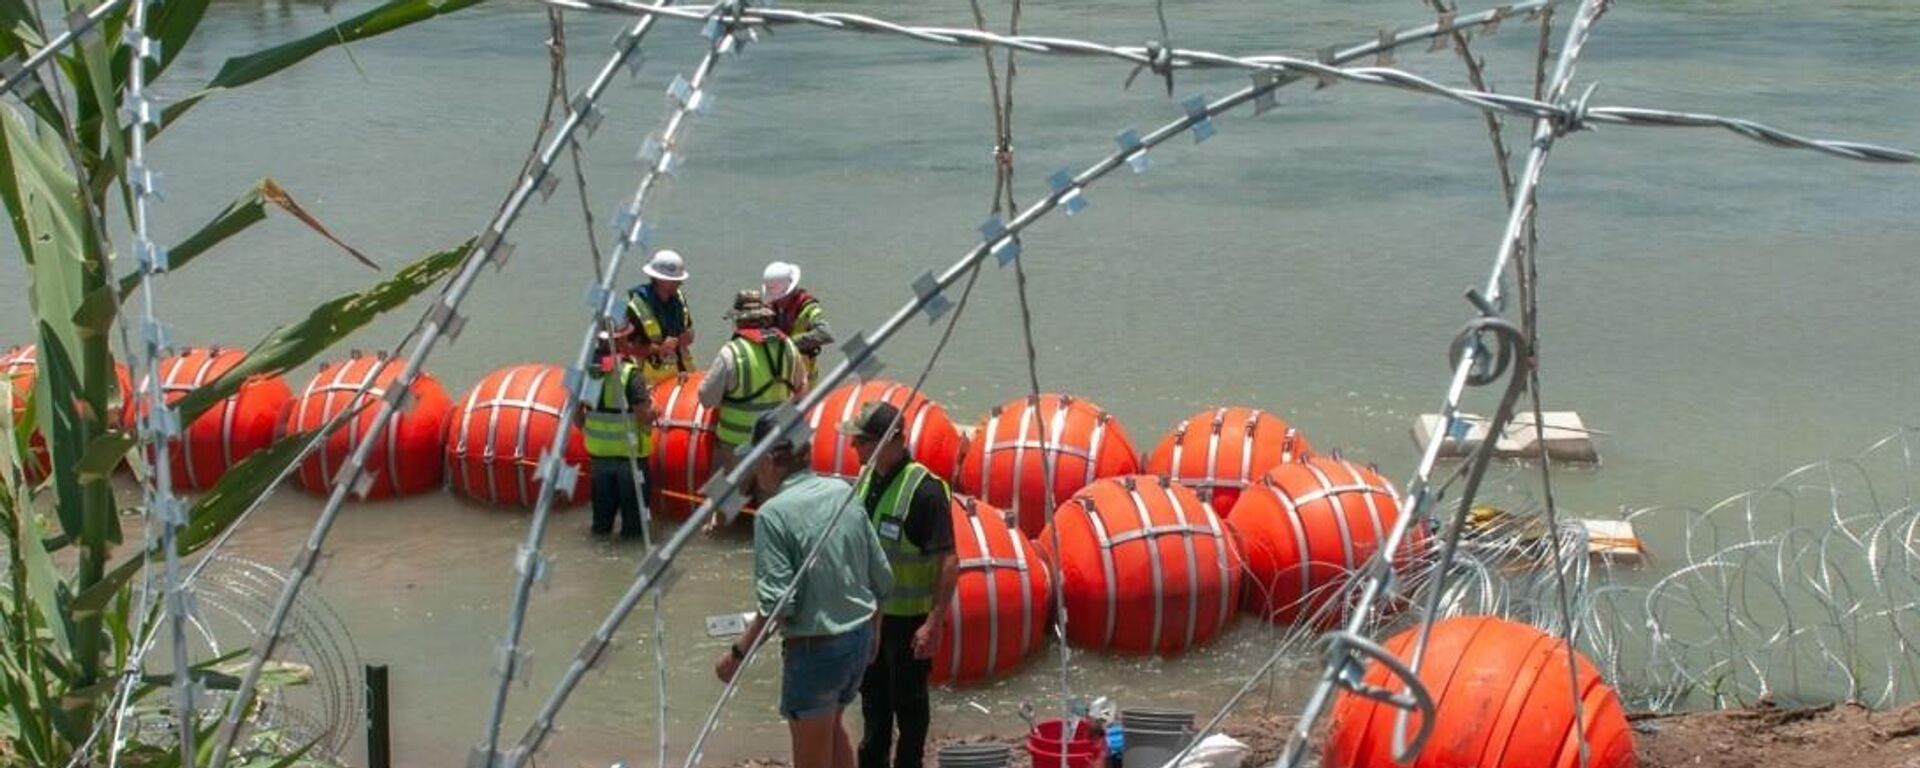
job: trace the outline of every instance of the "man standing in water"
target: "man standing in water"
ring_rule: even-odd
[[[612,535],[616,511],[620,519],[620,536],[634,540],[643,536],[642,498],[646,495],[643,471],[650,453],[653,412],[649,390],[633,358],[633,326],[624,324],[597,334],[594,364],[588,370],[599,391],[582,415],[581,422],[585,445],[591,461],[592,533],[597,536]]]
[[[871,521],[894,574],[894,589],[881,605],[880,651],[866,672],[861,692],[864,732],[859,751],[859,768],[888,768],[891,750],[892,768],[922,768],[930,720],[928,681],[934,652],[942,632],[958,569],[952,533],[950,493],[946,483],[909,455],[898,408],[886,402],[867,403],[857,418],[842,427],[868,471],[855,493]]]
[[[792,340],[805,359],[808,379],[810,383],[817,377],[817,359],[824,346],[834,342],[822,304],[804,288],[800,287],[801,272],[799,265],[775,260],[763,270],[762,290],[765,301],[776,314],[776,326]]]
[[[642,375],[649,386],[674,377],[678,373],[694,370],[691,353],[694,334],[692,317],[681,289],[689,276],[683,258],[674,250],[659,250],[642,270],[650,282],[633,287],[629,293],[627,307],[628,322],[638,331],[637,343]]]
[[[719,410],[714,428],[713,466],[720,471],[732,467],[736,451],[745,444],[759,417],[784,403],[804,396],[807,384],[806,374],[796,346],[774,326],[775,316],[756,290],[740,291],[728,316],[736,326],[734,335],[717,354],[698,390],[700,404]]]
[[[721,682],[731,682],[748,650],[765,633],[778,626],[784,634],[780,711],[790,727],[793,768],[855,768],[854,752],[842,718],[860,687],[862,675],[875,651],[875,618],[881,601],[891,591],[893,578],[881,545],[851,496],[852,490],[843,480],[818,476],[810,470],[807,446],[784,438],[775,443],[748,480],[749,496],[761,502],[754,520],[754,579],[758,613],[748,628],[717,660],[715,670]],[[753,443],[767,439],[775,430],[772,415],[754,422]],[[802,567],[808,555],[817,545],[820,551],[812,568]],[[779,603],[791,584],[795,592],[783,607]]]

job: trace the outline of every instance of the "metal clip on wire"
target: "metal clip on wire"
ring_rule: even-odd
[[[1471,349],[1475,356],[1475,364],[1469,373],[1467,384],[1476,387],[1486,386],[1498,380],[1508,369],[1512,362],[1516,342],[1524,339],[1518,328],[1497,315],[1485,314],[1469,321],[1456,337],[1449,349],[1449,366],[1457,368],[1463,356]],[[1492,332],[1498,341],[1493,345],[1494,357],[1488,357],[1489,349],[1484,337]]]
[[[1145,46],[1146,62],[1137,66],[1131,71],[1122,88],[1130,88],[1142,70],[1149,70],[1163,79],[1168,97],[1172,96],[1174,89],[1174,82],[1172,49],[1164,45],[1159,41],[1149,40]]]
[[[1560,106],[1559,114],[1551,121],[1556,138],[1563,137],[1569,134],[1593,129],[1588,120],[1590,98],[1599,85],[1595,83],[1588,86],[1577,98],[1567,99]]]

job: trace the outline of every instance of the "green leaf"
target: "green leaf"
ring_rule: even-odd
[[[310,431],[285,436],[267,448],[253,453],[230,468],[212,488],[197,498],[192,505],[188,524],[180,533],[177,544],[181,557],[191,555],[220,535],[287,469],[293,465],[314,433]],[[114,565],[99,581],[72,600],[75,610],[91,610],[103,607],[140,572],[144,559],[136,552]],[[158,556],[162,553],[156,548],[152,554]]]
[[[55,491],[55,508],[64,534],[70,539],[78,541],[87,540],[85,510],[80,479],[75,473],[59,471],[61,467],[72,466],[75,450],[73,443],[81,439],[82,431],[77,410],[73,407],[57,407],[59,403],[76,403],[80,400],[73,394],[79,390],[79,378],[74,370],[62,339],[50,323],[41,322],[37,356],[36,399],[44,435],[53,469],[51,481]]]
[[[302,206],[272,178],[263,178],[255,187],[239,197],[192,235],[169,250],[170,269],[178,270],[213,247],[266,219],[269,204],[296,218],[309,228],[340,247],[357,260],[373,269],[379,269],[378,264],[334,235]],[[118,289],[118,299],[123,302],[139,287],[140,276],[137,272],[122,276]]]
[[[16,394],[24,400],[24,407],[17,421],[10,405],[15,394],[10,377],[0,377],[0,403],[8,403],[9,407],[0,410],[0,433],[4,433],[6,440],[0,440],[0,482],[10,489],[15,478],[23,475],[24,467],[22,463],[31,456],[31,435],[37,428],[36,404],[32,389]],[[23,487],[12,493],[24,498],[28,495],[27,488]]]
[[[244,86],[275,74],[329,48],[379,36],[442,15],[455,12],[479,4],[482,0],[390,0],[384,4],[327,29],[278,46],[227,59],[217,73],[201,90],[170,106],[165,112],[163,126],[171,124],[202,99],[224,90]]]
[[[84,80],[88,88],[84,90],[76,88],[78,121],[85,130],[92,129],[95,122],[107,145],[104,156],[112,161],[103,168],[97,165],[89,165],[90,175],[108,177],[117,176],[126,163],[127,138],[121,133],[118,112],[120,91],[127,78],[127,66],[115,67],[110,64],[113,52],[131,53],[131,49],[118,38],[102,34],[90,42],[84,39],[76,45],[80,57],[72,62],[77,71],[75,81]],[[126,62],[126,55],[118,58]]]
[[[146,33],[160,42],[160,55],[158,63],[149,68],[150,79],[157,79],[177,60],[180,53],[185,50],[201,22],[210,0],[168,0],[150,5]]]
[[[179,533],[182,555],[192,553],[215,538],[238,518],[300,455],[312,432],[301,432],[281,438],[266,449],[256,452],[230,468],[212,488],[194,501],[188,525]]]
[[[36,129],[11,105],[0,107],[0,154],[4,154],[5,172],[0,175],[0,196],[5,202],[31,276],[30,302],[38,332],[37,418],[56,467],[71,466],[83,451],[87,433],[98,429],[106,416],[75,405],[106,402],[105,392],[88,392],[82,383],[93,379],[103,384],[112,377],[87,376],[85,341],[73,322],[87,290],[91,232],[78,183],[71,174],[61,142],[50,130]],[[88,496],[74,473],[54,471],[52,481],[62,530],[72,539],[93,542],[118,540],[118,524],[98,508],[105,497],[101,492]],[[82,535],[91,518],[96,538]],[[103,340],[95,338],[95,348],[104,354]]]
[[[79,349],[79,338],[68,322],[82,305],[86,216],[81,204],[79,187],[69,169],[61,142],[50,130],[36,130],[9,104],[0,109],[4,124],[4,142],[7,166],[0,189],[32,278],[31,298],[36,317],[53,325],[69,351]],[[48,351],[41,349],[42,360]]]
[[[71,604],[76,613],[101,611],[132,578],[140,572],[143,562],[142,557],[136,554],[121,561],[105,572],[102,578],[75,597]]]
[[[241,361],[218,378],[191,391],[175,403],[183,424],[191,421],[214,404],[238,391],[241,384],[251,376],[280,374],[309,361],[386,312],[400,306],[453,270],[472,246],[472,239],[459,246],[423,257],[404,268],[392,278],[363,291],[338,297],[315,308],[304,321],[278,328],[253,347]]]
[[[19,514],[19,550],[24,561],[21,565],[25,570],[29,592],[28,599],[56,640],[57,648],[65,652],[65,658],[72,658],[73,648],[71,628],[66,610],[69,605],[62,599],[59,571],[42,545],[43,534],[31,510],[21,510]]]
[[[14,746],[22,748],[30,758],[28,764],[49,764],[56,757],[51,724],[52,704],[45,687],[30,679],[30,674],[19,666],[9,654],[0,654],[0,690],[4,691],[7,712],[16,724],[15,730],[21,737]]]
[[[121,464],[127,454],[137,443],[135,436],[127,431],[111,430],[91,440],[75,469],[83,481],[88,481],[106,478]]]

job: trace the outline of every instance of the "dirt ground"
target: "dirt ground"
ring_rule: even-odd
[[[1801,710],[1765,709],[1632,717],[1641,768],[1780,766],[1784,768],[1920,768],[1920,703],[1896,710],[1877,713],[1858,706],[1840,705]]]
[[[1640,768],[1920,768],[1920,703],[1897,710],[1876,713],[1858,706],[1840,705],[1797,710],[1767,709],[1631,716]],[[1269,766],[1282,749],[1292,716],[1249,714],[1229,718],[1223,731],[1253,748],[1246,766]],[[1006,734],[937,737],[931,751],[947,744],[997,742],[1012,746],[1014,768],[1031,768],[1021,738]],[[785,768],[784,759],[742,761],[731,768]],[[937,764],[930,754],[926,764],[931,768]]]

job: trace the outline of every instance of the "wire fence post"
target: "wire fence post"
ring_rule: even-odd
[[[391,716],[387,665],[365,665],[364,674],[367,756],[369,768],[391,768]]]

